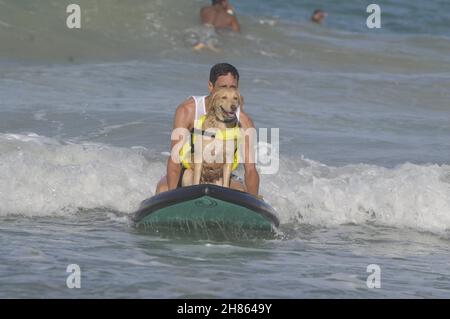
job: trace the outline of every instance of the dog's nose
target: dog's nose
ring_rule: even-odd
[[[234,113],[236,111],[238,106],[236,105],[231,105],[231,109]]]

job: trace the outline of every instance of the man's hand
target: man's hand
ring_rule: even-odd
[[[247,191],[253,195],[258,196],[260,179],[255,164],[244,164],[244,168],[245,172],[244,174],[245,184]]]
[[[238,21],[236,17],[234,16],[232,16],[231,28],[233,32],[240,32],[240,26]]]

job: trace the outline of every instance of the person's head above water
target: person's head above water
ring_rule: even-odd
[[[220,5],[218,6],[220,6],[227,11],[228,14],[233,15],[234,15],[234,12],[228,1],[229,0],[212,0],[212,6]]]
[[[322,23],[325,18],[328,15],[324,10],[318,9],[314,11],[311,17],[311,21],[319,24]]]
[[[208,85],[208,89],[210,93],[217,90],[221,88],[238,88],[239,80],[239,73],[237,69],[233,65],[226,63],[218,63],[213,66],[210,71],[210,75]]]
[[[212,5],[221,5],[225,6],[227,4],[227,0],[212,0]]]

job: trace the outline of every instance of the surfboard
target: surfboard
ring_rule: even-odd
[[[139,209],[133,215],[133,220],[137,228],[149,231],[165,233],[169,232],[177,234],[220,234],[226,237],[233,237],[237,235],[248,237],[273,235],[279,225],[279,220],[274,209],[266,202],[248,193],[210,184],[202,184],[177,189],[156,195],[142,202]]]

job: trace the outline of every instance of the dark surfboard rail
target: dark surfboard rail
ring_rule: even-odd
[[[177,204],[201,198],[206,196],[246,208],[259,215],[276,227],[278,227],[280,223],[275,211],[272,207],[262,200],[248,193],[232,189],[210,184],[202,184],[192,186],[184,187],[161,193],[143,201],[138,209],[133,215],[132,220],[137,224],[150,215],[163,209]]]

